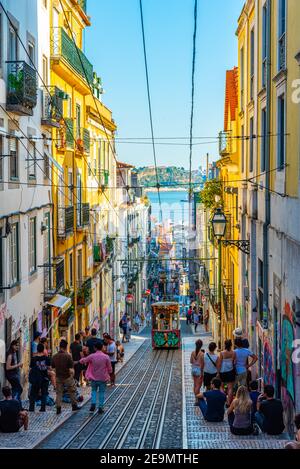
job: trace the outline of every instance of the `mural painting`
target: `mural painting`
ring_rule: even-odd
[[[281,391],[282,395],[281,396],[285,412],[286,420],[292,422],[293,418],[295,401],[294,367],[292,360],[294,336],[293,313],[289,303],[286,303],[282,320],[281,335],[281,376],[282,382]],[[290,433],[293,431],[292,424],[290,429],[288,429]]]
[[[276,377],[274,369],[274,364],[272,350],[270,343],[267,340],[264,345],[264,355],[263,353],[264,361],[264,384],[269,384],[275,386]]]

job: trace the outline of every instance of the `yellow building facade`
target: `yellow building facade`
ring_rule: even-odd
[[[238,69],[235,68],[226,72],[225,98],[224,121],[224,129],[220,134],[219,140],[220,144],[219,150],[221,158],[218,162],[217,165],[220,170],[219,178],[221,182],[223,208],[227,221],[224,239],[229,241],[238,240],[240,236],[239,229],[239,193],[240,165],[238,130],[238,121],[239,117],[238,110]],[[222,335],[221,339],[222,344],[226,338],[232,338],[233,329],[240,326],[239,305],[239,251],[238,246],[222,243],[221,256],[222,261],[221,278],[221,300],[220,298],[221,309]]]
[[[91,92],[94,77],[92,66],[82,51],[83,30],[91,24],[85,10],[85,2],[77,2],[73,0],[51,0],[50,5],[50,79],[52,99],[50,106],[49,119],[52,123],[52,156],[54,163],[52,197],[54,207],[53,214],[53,250],[52,289],[71,301],[61,299],[64,305],[61,309],[56,308],[57,298],[53,299],[52,316],[53,327],[52,332],[53,342],[55,346],[61,336],[67,337],[69,342],[74,339],[74,334],[89,324],[92,298],[92,282],[93,266],[89,261],[89,234],[91,215],[87,186],[91,146],[90,133],[87,127],[87,99]]]

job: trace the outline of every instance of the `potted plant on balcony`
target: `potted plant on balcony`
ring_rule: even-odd
[[[9,73],[8,78],[8,97],[7,99],[8,103],[13,104],[18,104],[22,103],[24,84],[24,70],[20,70],[16,73]]]

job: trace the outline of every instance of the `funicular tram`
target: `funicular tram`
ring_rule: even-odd
[[[152,349],[179,349],[181,346],[180,319],[180,310],[179,303],[175,302],[158,302],[152,304]]]

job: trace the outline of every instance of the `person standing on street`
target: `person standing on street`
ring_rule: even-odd
[[[244,343],[242,338],[237,338],[235,341],[236,350],[235,348],[235,358],[234,362],[236,370],[236,384],[246,386],[247,382],[247,372],[250,367],[258,360],[258,357],[251,351],[247,348],[243,347]],[[248,363],[248,357],[252,358],[251,359],[250,363]]]
[[[37,347],[41,340],[41,337],[42,333],[37,331],[37,332],[34,333],[34,339],[31,344],[31,355],[32,357],[36,355],[37,353]]]
[[[13,340],[11,343],[7,353],[6,366],[6,377],[12,388],[12,398],[18,400],[22,409],[22,404],[21,397],[23,390],[20,381],[20,370],[23,366],[23,363],[20,361],[18,361],[18,357],[19,343],[17,340]]]
[[[75,334],[75,338],[74,342],[70,345],[70,349],[72,357],[74,364],[74,378],[78,386],[80,385],[80,381],[81,373],[83,368],[81,364],[80,363],[80,359],[83,358],[83,348],[81,342],[81,338],[80,333],[76,333],[78,334]]]
[[[204,357],[202,350],[203,343],[201,339],[198,339],[195,344],[195,349],[191,354],[190,361],[192,369],[192,375],[194,383],[194,393],[196,397],[199,394],[201,387],[203,379]],[[199,404],[197,400],[195,404]]]
[[[210,342],[208,348],[208,352],[205,353],[204,358],[204,385],[208,391],[210,387],[212,379],[216,377],[218,372],[217,367],[218,359],[218,355],[215,354],[215,350],[217,349],[217,346],[215,342]]]
[[[91,381],[91,386],[92,390],[91,397],[91,403],[90,412],[94,412],[96,408],[97,400],[97,394],[98,396],[98,413],[100,414],[104,413],[105,392],[106,388],[106,384],[109,380],[112,372],[111,360],[108,356],[102,352],[103,345],[102,342],[97,342],[95,346],[96,352],[87,356],[81,359],[80,362],[83,365],[88,365],[86,373],[87,378]]]
[[[110,374],[110,378],[111,386],[115,386],[115,368],[117,361],[117,349],[115,341],[108,335],[105,338],[106,349],[106,353],[109,357],[111,363],[112,371]]]
[[[127,341],[126,339],[127,329],[127,317],[125,313],[124,313],[121,318],[120,323],[120,329],[121,329],[123,333],[122,342],[123,343]]]
[[[199,325],[200,321],[200,317],[198,312],[196,311],[194,314],[194,319],[195,333],[196,333],[198,325]]]
[[[50,361],[49,357],[44,354],[44,346],[41,342],[37,346],[37,353],[32,357],[30,365],[29,380],[31,385],[29,403],[29,411],[34,413],[35,407],[35,403],[41,394],[41,406],[40,411],[45,413],[46,409],[46,404],[48,392],[49,382],[48,371],[50,368]]]
[[[205,312],[203,318],[203,319],[205,330],[207,333],[209,330],[209,311],[207,307],[205,310]]]
[[[126,341],[129,342],[131,338],[132,326],[132,325],[131,321],[130,316],[127,316],[127,322],[126,337]]]
[[[59,346],[59,351],[52,358],[51,367],[55,369],[56,375],[56,407],[58,416],[61,412],[61,408],[62,398],[65,386],[70,397],[72,405],[72,410],[75,411],[79,410],[81,408],[77,405],[76,396],[76,386],[74,378],[74,364],[71,355],[67,352],[67,348],[68,344],[66,340],[61,340]]]
[[[98,338],[97,335],[97,329],[95,328],[94,327],[91,331],[91,337],[87,340],[86,345],[90,354],[94,353],[95,351],[95,345],[98,343],[103,343],[102,339]]]
[[[222,382],[222,390],[225,384],[227,386],[227,403],[230,407],[233,399],[233,391],[236,375],[234,365],[235,353],[232,349],[232,341],[229,339],[225,340],[225,345],[224,350],[220,352],[218,363],[217,363],[220,374],[220,378]]]

